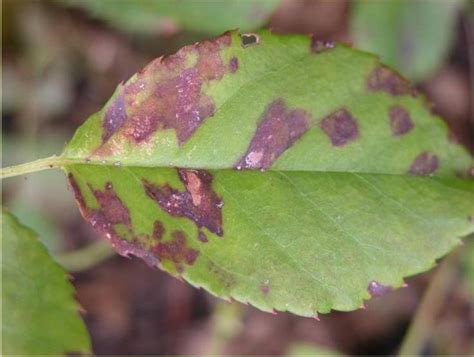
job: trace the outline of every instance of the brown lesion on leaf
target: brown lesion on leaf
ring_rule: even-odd
[[[419,93],[411,86],[410,82],[397,73],[386,66],[380,65],[373,70],[370,74],[367,81],[367,87],[369,91],[376,92],[385,92],[393,96],[408,95],[415,96]]]
[[[105,113],[102,123],[103,130],[102,139],[102,143],[107,142],[113,134],[119,130],[124,124],[127,119],[127,115],[125,107],[125,102],[122,95],[118,95],[108,107]]]
[[[159,220],[155,220],[153,227],[153,238],[157,240],[162,240],[163,236],[164,236],[165,230],[163,223]]]
[[[94,189],[90,184],[89,187],[100,206],[100,210],[104,216],[104,217],[111,225],[122,224],[131,230],[131,221],[129,211],[127,207],[123,203],[114,190],[111,182],[106,182],[104,190],[100,190]]]
[[[263,295],[266,296],[270,293],[270,286],[268,281],[264,281],[260,286],[260,290]]]
[[[128,210],[114,192],[111,185],[107,183],[104,191],[94,190],[89,185],[89,187],[96,198],[100,206],[98,209],[90,208],[86,205],[84,197],[78,184],[73,174],[69,173],[68,177],[70,185],[73,190],[75,198],[79,206],[82,215],[87,222],[100,234],[110,241],[111,244],[120,255],[128,257],[132,255],[136,256],[142,259],[150,266],[158,266],[158,260],[154,255],[142,247],[139,243],[127,240],[119,235],[114,226],[117,224],[124,224],[132,232],[130,217],[128,214]]]
[[[201,231],[198,231],[198,240],[204,243],[207,243],[208,241],[208,239],[205,233]]]
[[[313,34],[312,36],[311,34],[310,47],[310,52],[313,53],[318,54],[332,49],[335,47],[335,43],[332,41],[326,41],[320,40]]]
[[[192,266],[199,256],[199,251],[196,250],[188,246],[186,234],[180,230],[176,230],[171,233],[172,241],[161,242],[152,248],[153,253],[161,262],[165,261],[169,261],[173,263],[179,273],[184,273],[184,265]]]
[[[414,125],[410,115],[408,111],[403,107],[399,105],[394,105],[389,110],[389,119],[391,131],[394,136],[400,136],[407,133],[413,129]]]
[[[438,169],[439,165],[439,161],[438,156],[430,152],[425,151],[420,154],[416,157],[412,163],[408,172],[413,175],[424,176],[432,174]]]
[[[309,127],[310,115],[305,111],[301,109],[290,109],[282,99],[277,99],[268,106],[263,114],[254,136],[246,152],[240,160],[234,165],[238,169],[266,169],[270,167],[274,161],[307,131]]]
[[[357,121],[351,114],[347,109],[343,108],[332,113],[323,119],[320,123],[320,127],[325,133],[331,141],[332,145],[339,147],[343,146],[349,143],[355,141],[359,137],[359,133]]]
[[[128,209],[123,203],[114,190],[111,183],[107,182],[103,190],[94,189],[90,184],[88,186],[99,204],[99,208],[90,208],[86,206],[85,200],[80,188],[72,173],[70,173],[68,178],[81,212],[85,220],[90,223],[95,230],[109,240],[114,248],[119,254],[127,257],[133,255],[143,259],[150,266],[156,266],[161,262],[168,260],[174,264],[178,272],[183,273],[185,265],[193,265],[200,254],[198,251],[188,246],[185,232],[177,230],[172,232],[170,241],[164,241],[165,227],[159,219],[155,220],[153,226],[152,241],[152,245],[149,249],[145,249],[139,241],[139,238],[134,234]],[[130,233],[128,238],[120,236],[115,227],[118,223],[127,227]],[[152,239],[148,236],[143,236],[140,239]]]
[[[154,200],[159,205],[162,210],[175,217],[185,217],[193,221],[198,228],[206,227],[211,232],[219,236],[223,236],[222,219],[222,209],[223,203],[221,198],[213,191],[212,186],[213,177],[210,173],[204,170],[178,169],[178,174],[181,181],[185,187],[185,191],[180,191],[173,188],[167,184],[163,185],[157,185],[143,179],[144,189],[148,196]]]
[[[215,107],[213,100],[202,92],[203,86],[209,82],[220,79],[227,73],[234,73],[238,68],[238,59],[233,57],[229,63],[224,63],[220,54],[221,50],[231,45],[231,33],[226,33],[216,39],[184,47],[175,54],[155,60],[146,67],[132,80],[121,88],[121,92],[107,110],[102,123],[104,130],[102,138],[103,142],[99,149],[94,152],[98,155],[105,155],[110,152],[101,147],[105,144],[120,130],[124,137],[134,143],[141,143],[146,141],[158,130],[174,129],[176,133],[178,144],[182,144],[188,140],[199,126],[208,118],[214,115]],[[145,95],[145,99],[138,101],[137,98],[140,94]],[[198,57],[193,64],[188,63],[194,56]],[[151,78],[156,78],[156,83],[152,82]]]
[[[232,57],[229,61],[229,69],[231,73],[235,73],[239,68],[239,61],[237,57]]]
[[[369,293],[372,297],[380,297],[385,295],[393,290],[393,287],[388,285],[384,285],[376,281],[371,281],[369,284],[367,289]]]
[[[85,200],[81,190],[73,174],[69,172],[68,177],[69,184],[73,192],[74,196],[77,203],[82,216],[84,216],[84,218],[88,210],[88,208],[85,202]]]
[[[226,290],[229,290],[236,285],[237,282],[233,274],[224,269],[217,264],[212,261],[208,261],[207,268],[208,266],[208,271],[219,281]]]

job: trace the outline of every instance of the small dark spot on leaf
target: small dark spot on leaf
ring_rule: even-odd
[[[199,231],[198,234],[198,240],[204,243],[207,243],[208,241],[207,237],[205,233],[201,231]]]
[[[413,123],[411,119],[410,115],[406,109],[401,106],[396,105],[390,108],[389,113],[390,125],[393,135],[398,136],[408,133],[413,127]]]
[[[122,95],[118,95],[108,108],[103,119],[102,125],[103,127],[103,132],[102,139],[103,143],[109,140],[111,136],[123,126],[127,118],[125,103],[123,99]]]
[[[330,138],[332,145],[337,146],[343,146],[350,142],[354,141],[358,138],[359,134],[357,122],[347,110],[343,108],[331,114],[325,118],[320,122],[320,127],[326,134]]]
[[[371,281],[368,286],[368,291],[372,297],[380,297],[385,295],[393,290],[392,286],[387,286],[380,283],[376,281]]]
[[[180,217],[186,217],[194,221],[198,228],[205,227],[210,231],[219,236],[223,236],[222,221],[222,200],[212,189],[212,176],[209,172],[202,170],[196,170],[178,169],[178,176],[185,186],[186,190],[182,192],[174,189],[168,185],[159,186],[144,180],[143,182],[146,193],[151,198],[165,211],[173,216]]]
[[[325,41],[319,40],[313,35],[311,35],[310,49],[312,53],[321,53],[329,50],[334,48],[336,44],[332,41]]]
[[[416,90],[412,88],[408,80],[407,80],[402,77],[397,73],[387,67],[382,65],[374,69],[369,76],[367,83],[367,87],[370,91],[377,92],[382,91],[394,96],[409,95],[416,96],[417,94]]]
[[[164,234],[165,230],[165,229],[161,221],[159,220],[155,220],[153,230],[153,237],[158,240],[161,240]]]
[[[232,57],[229,62],[229,68],[232,73],[234,73],[238,70],[239,66],[239,61],[237,57]]]
[[[265,296],[269,294],[270,290],[270,287],[268,283],[269,282],[265,282],[261,284],[260,289],[263,295],[265,295]]]
[[[260,36],[254,33],[245,33],[247,34],[242,34],[240,35],[241,39],[241,46],[245,48],[250,46],[257,45],[260,43]]]
[[[184,270],[184,264],[189,265],[193,265],[200,253],[196,250],[187,246],[187,241],[185,233],[182,231],[177,230],[172,232],[172,240],[167,242],[160,242],[159,244],[152,248],[154,255],[158,257],[161,262],[165,260],[171,261],[175,266],[178,272],[182,273]]]
[[[255,134],[246,153],[235,166],[237,168],[253,169],[254,168],[265,169],[271,166],[274,160],[276,159],[308,130],[308,125],[310,118],[309,114],[303,110],[299,109],[294,109],[290,110],[282,99],[277,99],[270,104],[266,109],[258,126]]]
[[[439,166],[439,162],[438,158],[435,154],[428,152],[423,152],[417,156],[411,165],[409,172],[410,174],[415,175],[423,176],[428,175],[433,173],[437,170]]]
[[[472,216],[468,216],[467,218],[468,222],[472,223],[473,221],[474,223],[474,218]]]

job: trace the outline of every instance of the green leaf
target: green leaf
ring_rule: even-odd
[[[378,62],[376,57],[345,46],[322,42],[303,36],[279,36],[266,32],[257,34],[253,45],[242,46],[241,41],[249,43],[248,36],[231,31],[216,39],[181,49],[176,55],[157,59],[119,88],[105,107],[80,127],[62,155],[69,161],[66,170],[83,216],[112,243],[120,254],[137,256],[221,297],[250,303],[265,311],[284,310],[311,317],[318,312],[356,309],[372,296],[378,296],[403,284],[403,278],[429,269],[465,235],[474,231],[474,225],[467,216],[474,216],[474,181],[465,177],[473,162],[466,150],[448,139],[447,127],[441,119],[431,114],[424,99],[400,76]]]
[[[217,35],[230,28],[240,28],[244,30],[253,30],[264,24],[278,4],[280,0],[201,0],[197,1],[191,0],[125,0],[115,1],[77,0],[63,0],[64,3],[86,9],[93,16],[104,19],[116,27],[127,31],[147,33],[152,32],[169,32],[178,27],[197,32]]]
[[[83,322],[79,316],[77,303],[73,299],[74,288],[67,280],[66,273],[49,257],[45,248],[37,238],[36,234],[28,228],[20,224],[15,217],[3,210],[2,215],[2,276],[3,280],[2,293],[2,332],[3,342],[2,353],[6,355],[61,354],[90,351],[90,340]]]
[[[399,70],[415,80],[422,80],[435,71],[447,56],[454,38],[457,15],[462,1],[453,0],[449,1],[431,0],[387,0],[383,1],[369,0],[357,0],[353,2],[351,21],[351,32],[357,46],[362,49],[380,54],[383,61]]]

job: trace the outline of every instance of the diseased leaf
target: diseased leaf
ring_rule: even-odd
[[[403,278],[429,269],[465,235],[474,231],[474,191],[473,179],[466,179],[473,161],[465,149],[448,139],[446,124],[426,109],[426,101],[400,76],[378,62],[377,58],[345,46],[322,42],[302,36],[278,36],[265,32],[249,35],[230,32],[210,41],[183,48],[175,55],[157,59],[119,88],[103,110],[93,116],[79,129],[62,155],[73,162],[65,168],[83,216],[112,243],[120,254],[137,256],[219,296],[250,303],[265,311],[284,310],[311,317],[318,312],[356,309],[372,296],[379,296],[403,284]]]
[[[15,217],[8,213],[2,211],[2,332],[3,344],[2,351],[3,355],[24,355],[47,354],[64,355],[71,352],[81,352],[85,353],[90,351],[90,340],[83,322],[78,313],[78,305],[73,298],[74,291],[72,285],[67,281],[66,274],[49,256],[45,248],[37,238],[36,234],[28,228],[20,224]]]
[[[440,0],[355,0],[352,7],[351,24],[351,32],[357,46],[365,50],[380,54],[383,61],[389,65],[393,66],[414,80],[422,80],[434,72],[448,55],[449,47],[453,40],[458,11],[463,1],[453,0],[448,1]]]
[[[207,33],[216,35],[230,28],[240,28],[247,31],[255,29],[264,24],[280,0],[228,0],[224,1],[216,0],[122,0],[118,1],[109,0],[105,1],[89,0],[62,0],[63,3],[83,8],[89,11],[92,16],[104,19],[116,27],[127,31],[147,33],[154,32],[169,32],[181,28],[202,33]]]

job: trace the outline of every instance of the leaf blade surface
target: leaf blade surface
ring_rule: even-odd
[[[63,155],[78,162],[65,167],[84,217],[114,244],[120,254],[135,255],[219,296],[250,303],[265,311],[284,310],[306,316],[332,310],[351,310],[361,306],[363,300],[401,286],[405,277],[428,269],[457,243],[459,238],[473,231],[474,200],[472,179],[466,178],[473,160],[461,146],[449,140],[446,125],[427,110],[425,100],[401,77],[366,53],[300,36],[278,36],[265,32],[257,33],[257,44],[243,48],[239,32],[229,32],[214,40],[184,48],[175,55],[155,61],[119,88],[107,105],[80,128]]]

